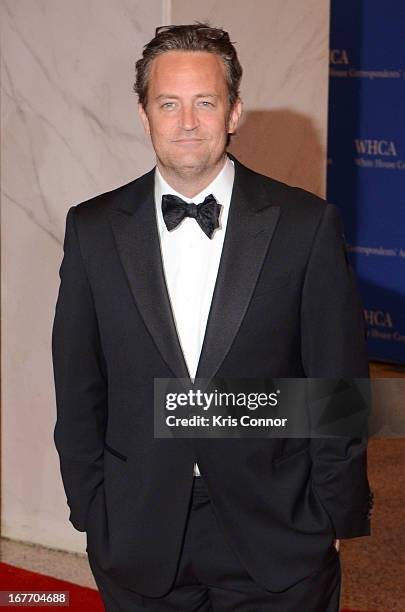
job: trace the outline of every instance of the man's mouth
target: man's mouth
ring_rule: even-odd
[[[179,144],[193,144],[203,142],[203,139],[195,138],[189,138],[187,139],[177,139],[173,141],[174,143]]]

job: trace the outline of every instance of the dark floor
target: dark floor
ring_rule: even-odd
[[[375,496],[372,523],[372,535],[367,537],[341,541],[341,557],[343,569],[343,588],[342,603],[344,607],[381,612],[405,612],[405,439],[372,439],[369,443],[369,480]]]
[[[341,541],[341,556],[343,571],[343,583],[342,606],[349,608],[379,612],[405,612],[405,437],[399,438],[371,438],[369,442],[368,462],[369,468],[369,480],[375,496],[372,523],[372,533],[370,537]],[[374,378],[390,377],[395,378],[405,377],[405,368],[386,365],[372,364],[371,372]],[[403,402],[405,414],[405,394]]]

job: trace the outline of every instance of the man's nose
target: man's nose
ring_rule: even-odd
[[[192,130],[198,127],[199,123],[197,114],[196,110],[192,105],[188,106],[183,106],[180,118],[180,127],[185,130]]]

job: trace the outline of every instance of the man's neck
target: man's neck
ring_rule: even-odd
[[[227,158],[225,153],[224,157],[220,159],[218,163],[205,172],[197,174],[189,173],[180,174],[171,168],[161,165],[158,159],[157,163],[158,169],[164,179],[174,190],[188,198],[192,198],[203,190],[216,178],[223,168]]]

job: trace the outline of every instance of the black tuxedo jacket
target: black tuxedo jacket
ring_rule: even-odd
[[[87,550],[97,564],[121,584],[147,596],[162,596],[172,584],[180,551],[193,481],[193,464],[196,460],[210,492],[215,513],[232,548],[253,578],[267,590],[281,591],[311,574],[334,552],[333,539],[369,535],[371,497],[366,472],[366,439],[157,439],[153,433],[153,377],[189,377],[188,370],[180,347],[164,277],[154,206],[154,170],[138,179],[69,209],[52,339],[57,408],[55,439],[72,522],[76,529],[87,532]],[[233,158],[236,172],[226,235],[204,341],[196,376],[242,378],[301,377],[363,377],[368,375],[362,311],[352,271],[347,262],[338,209],[313,194],[255,173]]]

